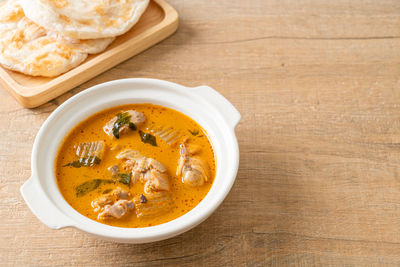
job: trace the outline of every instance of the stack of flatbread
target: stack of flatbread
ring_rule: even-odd
[[[53,77],[65,72],[77,66],[85,60],[88,55],[102,52],[112,43],[116,36],[123,34],[129,30],[139,19],[147,7],[149,0],[4,0],[0,0],[0,64],[9,69],[33,76]]]

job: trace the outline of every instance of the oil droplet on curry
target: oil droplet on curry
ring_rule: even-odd
[[[177,218],[193,209],[206,195],[210,189],[215,176],[215,161],[213,149],[203,128],[184,114],[168,108],[151,104],[133,104],[120,106],[102,111],[84,120],[69,132],[59,149],[55,164],[57,183],[64,198],[75,210],[89,218],[105,224],[121,227],[146,227],[161,224]]]

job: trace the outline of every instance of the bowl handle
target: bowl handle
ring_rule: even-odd
[[[38,180],[32,176],[22,186],[20,190],[23,197],[28,206],[36,217],[43,223],[50,228],[54,229],[58,229],[74,225],[73,222],[59,211],[48,198],[38,184]]]
[[[191,88],[194,93],[201,97],[202,97],[215,106],[230,126],[231,125],[234,129],[239,122],[241,117],[241,116],[238,110],[223,96],[218,92],[212,88],[208,86],[199,86]]]

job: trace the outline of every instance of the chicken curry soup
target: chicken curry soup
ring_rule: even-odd
[[[108,109],[98,113],[83,121],[70,131],[59,149],[55,165],[57,183],[64,198],[76,210],[89,218],[105,224],[121,227],[147,227],[167,222],[183,215],[195,207],[206,195],[210,189],[215,176],[215,161],[213,149],[203,128],[184,114],[168,108],[151,104],[131,104]]]

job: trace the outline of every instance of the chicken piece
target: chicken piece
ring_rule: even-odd
[[[164,214],[169,211],[173,209],[174,203],[172,197],[166,192],[158,192],[142,196],[144,197],[138,196],[134,197],[133,201],[135,206],[136,214],[138,218],[145,217],[143,218],[155,217]],[[144,198],[147,201],[143,201]]]
[[[95,212],[99,212],[98,219],[104,220],[102,219],[116,218],[118,219],[125,215],[129,210],[133,209],[133,202],[130,200],[128,200],[130,196],[129,192],[125,191],[118,187],[110,193],[95,200],[91,204]]]
[[[206,165],[201,159],[194,155],[200,152],[200,147],[196,145],[188,145],[186,139],[180,146],[180,157],[176,174],[178,177],[182,177],[182,182],[191,186],[200,186],[204,184],[204,182],[208,181],[208,173]]]
[[[204,184],[204,182],[208,181],[207,171],[206,170],[203,163],[200,159],[192,157],[188,157],[185,162],[182,169],[182,182],[191,186],[200,186]]]
[[[158,161],[154,159],[150,158],[147,158],[147,163],[149,167],[154,169],[158,170],[158,171],[163,173],[166,172],[166,168]]]
[[[122,134],[128,132],[131,127],[129,123],[133,123],[135,127],[139,126],[144,123],[146,119],[145,115],[143,113],[133,110],[129,110],[120,113],[108,122],[103,128],[104,132],[111,137],[115,137],[118,139],[120,134]],[[118,125],[118,130],[116,134],[113,132],[114,126],[117,126],[116,121]]]
[[[118,187],[108,194],[105,195],[93,201],[92,202],[91,204],[94,209],[96,212],[98,211],[105,206],[105,205],[110,204],[118,200],[119,199],[128,199],[129,197],[129,192],[126,191],[121,189],[122,188]]]
[[[146,158],[146,157],[142,155],[137,151],[129,149],[127,149],[122,151],[115,157],[118,159],[127,159],[126,164],[127,166],[134,167],[134,168],[143,172],[151,168],[157,169],[161,172],[166,172],[166,168],[158,161],[154,159],[150,158]]]
[[[133,159],[126,161],[125,166],[125,167],[129,169],[134,170],[137,172],[145,173],[149,168],[147,161],[147,158],[143,156],[139,156],[134,159]]]
[[[122,159],[128,159],[123,166],[125,170],[131,171],[132,177],[132,181],[140,180],[141,182],[145,184],[144,188],[146,193],[149,193],[157,191],[165,191],[169,190],[168,178],[166,173],[167,169],[158,161],[154,159],[145,157],[135,150],[128,150],[121,151],[117,156],[117,158]]]
[[[118,187],[116,192],[113,193],[115,194],[117,198],[122,199],[128,199],[130,195],[128,191],[122,190],[119,188]]]
[[[133,202],[128,200],[123,199],[115,202],[114,204],[110,205],[106,205],[102,211],[98,214],[98,219],[101,220],[109,219],[114,218],[119,219],[122,217],[135,207]]]
[[[143,176],[147,170],[148,169],[143,167],[146,165],[146,157],[142,156],[138,151],[132,150],[127,149],[119,153],[116,157],[116,158],[121,159],[128,159],[123,166],[124,169],[130,172],[131,172],[131,183],[134,184],[139,180],[143,181]]]
[[[149,194],[154,191],[167,191],[169,190],[169,186],[167,178],[165,173],[161,173],[161,172],[155,169],[151,169],[145,173],[144,178],[145,183],[144,188],[144,192],[148,194]]]

